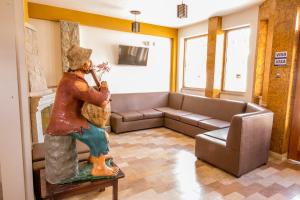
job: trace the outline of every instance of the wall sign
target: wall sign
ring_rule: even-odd
[[[287,51],[283,51],[281,52],[275,52],[275,58],[287,58]]]
[[[287,64],[287,51],[283,51],[279,52],[275,52],[275,56],[274,65],[277,66],[286,66]]]
[[[285,66],[287,63],[287,59],[285,58],[280,58],[282,59],[277,58],[276,60],[275,58],[274,65],[277,66]]]

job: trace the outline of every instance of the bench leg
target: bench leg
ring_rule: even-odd
[[[33,170],[34,187],[34,192],[35,194],[36,200],[38,200],[42,199],[41,194],[41,183],[40,170]]]
[[[118,200],[118,180],[115,180],[113,183],[113,200]]]

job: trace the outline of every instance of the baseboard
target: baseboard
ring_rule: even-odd
[[[287,153],[281,154],[271,151],[269,151],[269,156],[277,160],[283,161],[287,160]]]
[[[300,165],[300,162],[295,160],[289,159],[288,158],[288,162],[294,164]]]

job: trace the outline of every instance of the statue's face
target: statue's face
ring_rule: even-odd
[[[90,71],[92,66],[92,62],[90,60],[86,62],[85,62],[81,69],[83,69],[81,70],[85,73],[89,73],[89,71]]]

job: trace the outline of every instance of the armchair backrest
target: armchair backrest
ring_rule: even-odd
[[[273,113],[266,109],[255,104],[249,103],[247,105],[246,113],[236,115],[232,117],[231,123],[226,143],[227,147],[235,151],[243,152],[250,151],[253,149],[266,148],[268,149],[270,145],[273,121]],[[266,151],[266,149],[261,149],[262,153]]]

